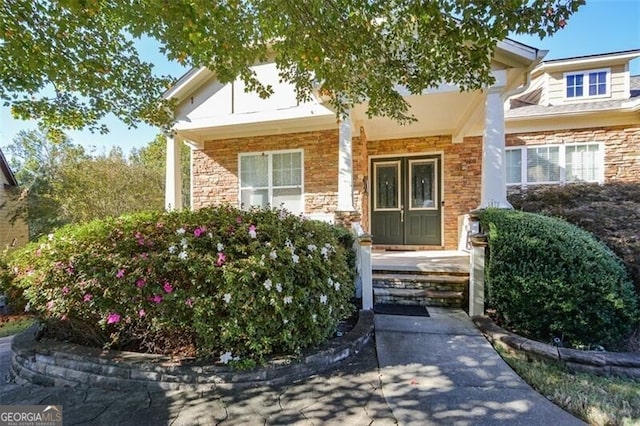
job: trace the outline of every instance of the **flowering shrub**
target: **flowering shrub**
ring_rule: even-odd
[[[352,313],[353,269],[348,259],[349,244],[344,233],[325,223],[303,219],[279,210],[253,210],[248,212],[225,206],[177,213],[146,213],[66,227],[15,253],[11,260],[14,283],[22,288],[32,310],[36,311],[50,328],[67,326],[72,340],[113,348],[133,347],[162,352],[166,350],[157,346],[174,338],[185,340],[195,346],[199,357],[216,359],[226,363],[231,360],[261,361],[270,354],[297,354],[304,348],[319,344],[333,334],[339,321]]]

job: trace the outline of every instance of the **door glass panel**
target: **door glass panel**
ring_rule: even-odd
[[[410,179],[411,209],[436,208],[436,184],[435,179],[436,175],[435,164],[433,161],[412,161],[410,164]]]
[[[399,206],[399,188],[400,184],[399,179],[399,163],[383,163],[381,164],[375,164],[375,174],[376,178],[375,187],[375,209],[397,209]]]

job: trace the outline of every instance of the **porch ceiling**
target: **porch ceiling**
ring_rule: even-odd
[[[368,118],[366,114],[367,104],[358,105],[353,109],[352,120],[364,128],[368,140],[378,140],[416,137],[421,136],[452,135],[454,141],[474,132],[481,132],[484,114],[484,103],[485,95],[481,92],[461,92],[457,89],[445,92],[433,93],[420,96],[410,96],[406,98],[411,105],[410,112],[418,120],[412,123],[401,125],[391,119],[384,117],[376,117]]]

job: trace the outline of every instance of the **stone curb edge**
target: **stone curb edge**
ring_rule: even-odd
[[[616,376],[636,378],[640,378],[640,354],[629,352],[613,352],[587,351],[558,347],[528,339],[503,329],[497,325],[488,316],[475,316],[471,318],[476,326],[489,341],[507,350],[525,354],[528,359],[539,359],[557,361],[567,366],[570,370],[590,373],[603,376]]]
[[[35,325],[15,336],[12,345],[13,354],[9,378],[18,384],[30,383],[45,386],[87,386],[113,390],[179,390],[208,391],[216,389],[237,389],[267,385],[277,385],[302,379],[323,372],[360,351],[371,339],[374,329],[373,311],[360,310],[356,326],[343,336],[331,340],[318,352],[305,356],[302,360],[290,362],[270,362],[267,366],[246,371],[233,370],[229,367],[213,365],[181,364],[166,356],[84,347],[80,345],[50,341],[41,342],[36,339],[40,329]]]

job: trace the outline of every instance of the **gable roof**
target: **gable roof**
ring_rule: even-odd
[[[0,150],[0,169],[5,177],[7,181],[9,186],[18,186],[18,183],[1,149]]]
[[[497,43],[494,57],[498,57],[499,60],[510,66],[528,66],[533,62],[541,59],[547,52],[508,38]],[[204,66],[197,68],[193,68],[181,76],[172,87],[165,92],[162,97],[164,99],[175,99],[179,102],[186,99],[202,85],[215,76],[214,72]]]
[[[571,57],[545,60],[534,70],[534,73],[547,72],[559,69],[566,68],[594,67],[598,67],[602,65],[613,63],[625,63],[640,57],[640,49],[632,49],[630,50],[618,51]]]

